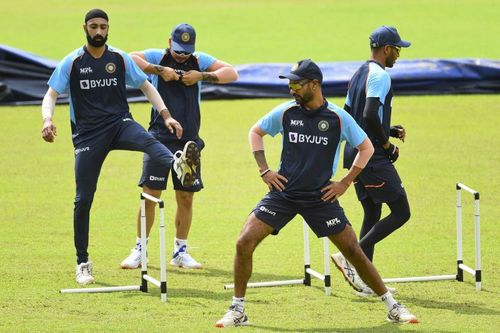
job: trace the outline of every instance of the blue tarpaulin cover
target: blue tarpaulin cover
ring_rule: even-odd
[[[390,74],[394,91],[399,95],[500,93],[500,61],[484,59],[419,59],[417,60],[399,60],[394,67],[387,69]],[[58,62],[8,46],[0,45],[0,105],[40,104],[47,89],[47,81]],[[240,78],[235,82],[223,85],[203,83],[202,92],[202,99],[220,99],[290,97],[286,80],[279,79],[277,75],[287,72],[293,64],[281,63],[261,63],[236,66]],[[318,63],[324,74],[323,91],[326,96],[345,96],[349,80],[362,62],[354,61],[352,62],[338,62]],[[129,102],[145,101],[145,98],[138,89],[127,89]],[[68,96],[64,94],[58,99],[58,103],[68,103]]]

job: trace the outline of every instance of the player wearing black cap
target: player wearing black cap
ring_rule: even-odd
[[[234,263],[234,294],[232,303],[224,317],[215,323],[217,327],[250,325],[244,310],[246,287],[252,272],[252,255],[259,243],[270,234],[275,235],[299,213],[318,237],[328,237],[352,263],[389,309],[388,319],[398,322],[414,322],[418,320],[405,307],[397,303],[385,286],[375,267],[367,258],[359,246],[354,232],[337,199],[342,195],[367,164],[373,153],[373,147],[366,134],[346,111],[327,101],[323,96],[321,86],[324,77],[319,67],[308,58],[294,65],[289,73],[278,76],[289,81],[290,93],[295,100],[281,104],[258,121],[250,130],[250,144],[259,169],[260,176],[270,191],[257,205],[249,215],[237,241]],[[282,134],[282,150],[279,171],[274,171],[268,166],[264,152],[263,136],[268,135],[274,136],[278,133]],[[335,174],[342,141],[346,141],[358,150],[353,163],[347,174],[339,181],[331,180]]]
[[[105,158],[111,150],[129,150],[146,152],[167,169],[178,164],[186,164],[190,157],[185,154],[176,159],[169,150],[160,143],[132,118],[126,98],[126,85],[141,89],[147,98],[155,107],[169,131],[180,138],[183,132],[182,127],[171,115],[155,88],[147,81],[147,77],[137,66],[126,53],[106,44],[109,26],[107,13],[99,9],[93,9],[86,14],[83,27],[87,37],[87,44],[72,52],[59,63],[48,82],[49,87],[42,104],[42,115],[43,119],[42,138],[48,142],[55,142],[56,128],[52,120],[58,94],[69,92],[70,97],[70,118],[75,157],[75,169],[76,191],[74,206],[74,241],[77,257],[76,281],[81,284],[93,283],[92,267],[87,250],[89,237],[89,217],[99,174]]]

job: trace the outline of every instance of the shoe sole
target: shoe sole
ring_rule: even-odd
[[[347,274],[343,268],[343,266],[341,263],[337,262],[336,257],[335,259],[334,255],[331,255],[330,257],[337,268],[342,274],[344,277],[344,278],[354,290],[358,292],[362,292],[363,291],[356,286],[346,277],[347,275]]]
[[[234,325],[224,326],[224,324],[216,324],[215,327],[220,328],[234,327],[245,326],[250,326],[251,324],[248,320],[248,318],[245,322],[239,323]]]
[[[199,267],[191,267],[187,266],[179,265],[175,263],[170,262],[170,265],[176,267],[187,269],[201,269],[204,267],[200,265]]]
[[[197,144],[193,141],[188,141],[185,145],[183,150],[182,157],[185,158],[187,166],[189,167],[189,170],[186,170],[185,176],[183,182],[183,187],[191,187],[197,178],[196,171],[198,165],[200,160],[200,153]]]
[[[133,267],[128,265],[124,265],[122,264],[119,266],[123,269],[137,269],[141,267],[141,264],[137,265],[139,266]]]
[[[400,321],[391,319],[387,317],[387,321],[396,324],[415,324],[419,323],[418,319],[417,318],[407,321]]]

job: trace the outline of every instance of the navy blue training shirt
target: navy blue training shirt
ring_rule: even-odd
[[[106,50],[100,58],[95,58],[89,54],[85,46],[74,51],[64,58],[57,66],[47,84],[59,94],[69,91],[70,97],[70,117],[74,145],[82,140],[82,136],[88,138],[105,130],[111,124],[129,114],[129,108],[126,97],[126,84],[138,89],[146,81],[147,77],[125,52],[106,45]]]
[[[283,136],[283,145],[279,173],[288,179],[283,193],[293,198],[304,199],[318,199],[322,196],[321,188],[327,185],[335,173],[338,162],[341,142],[346,141],[355,147],[361,144],[367,138],[366,134],[346,111],[332,103],[326,102],[318,110],[306,110],[294,101],[290,101],[278,106],[258,121],[258,126],[265,132],[273,136],[281,132]]]
[[[378,115],[384,132],[389,137],[391,117],[391,106],[393,94],[391,84],[391,79],[388,73],[379,64],[371,60],[363,64],[356,72],[350,80],[345,105],[350,107],[349,113],[364,130],[372,142],[375,149],[374,154],[368,164],[373,164],[382,160],[387,161],[386,154],[382,146],[385,142],[379,142],[367,127],[363,117],[363,114],[367,98],[371,97],[378,98],[381,104],[378,110]],[[350,168],[357,152],[357,150],[351,145],[346,144],[344,152],[344,168]]]

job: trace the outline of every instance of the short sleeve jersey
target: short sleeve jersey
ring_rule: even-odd
[[[378,63],[370,60],[363,64],[357,71],[350,80],[345,105],[349,106],[351,115],[367,134],[374,146],[375,152],[369,163],[376,163],[382,160],[387,160],[386,155],[382,147],[383,142],[378,142],[375,136],[369,130],[363,118],[363,114],[367,98],[371,97],[378,98],[380,103],[378,114],[382,127],[387,136],[389,137],[392,107],[391,106],[393,95],[391,85],[391,79],[389,75]],[[344,153],[344,168],[350,168],[357,152],[352,145],[346,145]]]
[[[341,142],[346,141],[355,147],[361,144],[367,137],[365,133],[348,113],[341,108],[327,101],[317,110],[307,110],[294,101],[289,101],[278,106],[258,121],[258,126],[264,131],[272,136],[281,133],[283,137],[280,166],[278,172],[289,180],[285,187],[284,194],[297,199],[316,200],[322,196],[321,188],[327,185],[335,173],[337,167]]]
[[[116,121],[126,116],[130,116],[126,93],[126,85],[138,89],[148,78],[124,51],[106,45],[106,50],[100,58],[94,58],[87,50],[85,46],[70,53],[59,63],[48,81],[48,85],[59,94],[69,92],[70,98],[70,116],[73,139],[75,144],[105,130]]]
[[[198,139],[199,132],[201,121],[200,105],[202,81],[198,81],[196,85],[186,86],[182,82],[174,81],[165,81],[157,75],[151,75],[151,80],[153,84],[159,92],[166,105],[175,119],[180,122],[184,130],[182,140],[194,140]],[[194,70],[204,72],[217,60],[212,56],[202,52],[194,52],[192,56],[182,63],[176,62],[167,49],[147,49],[142,52],[149,63],[169,67],[178,70],[186,71]],[[165,127],[161,117],[158,117],[158,113],[153,109],[151,113],[150,130],[154,135],[162,141],[178,141],[174,134],[170,133]]]

